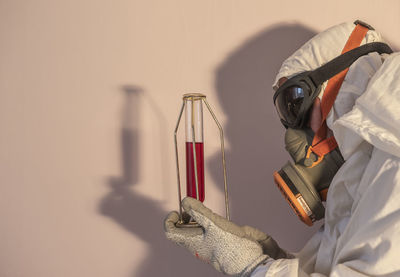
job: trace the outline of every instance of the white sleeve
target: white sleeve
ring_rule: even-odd
[[[312,272],[315,263],[316,257],[317,252],[320,245],[321,240],[323,231],[323,227],[321,227],[306,244],[303,248],[299,253],[292,253],[296,257],[292,259],[267,260],[267,263],[259,266],[253,272],[251,277],[282,276],[309,276],[304,272]],[[323,276],[321,275],[312,275],[315,276]]]

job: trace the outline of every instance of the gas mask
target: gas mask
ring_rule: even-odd
[[[295,163],[288,162],[279,170],[274,173],[274,181],[285,197],[294,211],[303,222],[310,226],[316,221],[324,218],[325,210],[322,202],[325,201],[330,183],[344,161],[333,136],[328,137],[325,119],[333,105],[334,101],[350,65],[360,57],[371,52],[386,53],[393,53],[387,44],[378,42],[370,43],[357,47],[367,32],[369,27],[356,21],[356,27],[346,44],[341,55],[312,71],[303,72],[287,80],[274,94],[274,103],[281,121],[287,130],[285,136],[285,147]],[[320,94],[322,85],[326,80],[328,82],[321,101],[322,120],[323,124],[316,133],[306,126],[314,100]]]
[[[311,227],[313,222],[322,219],[325,211],[322,202],[326,200],[327,192],[332,179],[338,170],[344,162],[343,158],[338,148],[336,148],[319,160],[318,156],[314,153],[308,150],[311,145],[314,136],[314,132],[310,129],[296,129],[288,128],[285,135],[285,142],[286,148],[295,163],[288,162],[278,171],[274,173],[274,178],[275,182],[295,212],[302,221]]]

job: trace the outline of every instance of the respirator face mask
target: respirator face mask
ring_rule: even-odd
[[[304,223],[310,226],[316,221],[324,217],[325,209],[322,201],[325,201],[329,186],[334,176],[344,162],[334,137],[326,138],[326,116],[331,108],[349,66],[360,57],[371,52],[386,53],[393,53],[387,44],[375,42],[358,47],[346,52],[315,70],[301,73],[289,79],[275,92],[273,100],[281,121],[287,130],[285,136],[285,147],[295,163],[288,162],[279,170],[274,173],[274,180],[294,211]],[[315,99],[320,94],[322,84],[329,80],[321,103],[323,116],[323,125],[316,134],[307,126],[309,115]],[[327,95],[328,100],[324,100],[329,87],[333,88],[328,94],[334,94],[333,101],[331,96]],[[326,105],[327,101],[331,103]]]
[[[286,148],[295,163],[289,161],[278,171],[274,173],[274,181],[285,197],[294,211],[303,222],[310,226],[316,221],[324,217],[325,210],[322,201],[325,201],[329,186],[335,174],[344,162],[343,158],[338,148],[336,148],[320,160],[316,154],[308,150],[311,145],[313,139],[314,133],[311,129],[296,129],[288,128],[285,135],[285,142]]]

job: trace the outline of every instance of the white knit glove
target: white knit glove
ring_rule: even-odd
[[[189,228],[178,228],[175,224],[179,221],[179,216],[177,212],[171,212],[165,220],[165,231],[167,238],[181,246],[185,247],[193,254],[200,259],[208,263],[213,265],[215,269],[225,274],[244,277],[249,276],[256,267],[270,258],[284,258],[289,256],[277,244],[271,237],[257,229],[249,226],[239,226],[216,214],[206,207],[199,201],[193,198],[187,197],[182,201],[182,205],[185,212],[193,218],[201,227]]]

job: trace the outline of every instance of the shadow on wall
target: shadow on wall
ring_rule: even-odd
[[[125,99],[122,114],[122,128],[120,134],[120,144],[122,172],[122,176],[108,178],[107,184],[111,190],[99,203],[99,213],[109,217],[126,230],[148,244],[147,255],[142,265],[138,268],[133,269],[131,277],[174,276],[181,276],[178,272],[191,272],[195,269],[191,276],[214,276],[218,274],[210,267],[192,257],[185,249],[178,248],[165,238],[163,230],[163,221],[168,212],[162,208],[161,203],[145,196],[137,194],[132,189],[139,181],[140,164],[139,160],[140,143],[138,133],[140,129],[140,111],[141,103],[145,98],[148,102],[152,102],[142,88],[134,86],[124,86],[122,90]],[[161,124],[155,124],[163,133],[160,139],[166,136],[162,117],[158,116],[160,112],[153,103],[149,103]],[[158,171],[165,175],[164,171],[161,167]]]
[[[227,152],[228,173],[233,220],[238,223],[252,225],[270,233],[284,246],[289,245],[289,249],[298,248],[304,243],[305,237],[299,238],[297,232],[302,224],[291,213],[286,203],[272,183],[272,172],[280,167],[286,159],[282,141],[283,129],[274,113],[272,102],[271,84],[281,63],[300,46],[315,34],[302,25],[280,25],[266,29],[240,46],[218,67],[216,74],[216,87],[219,99],[228,120],[224,128],[227,145],[231,146]],[[138,154],[140,142],[138,139],[140,99],[145,95],[140,87],[127,86],[122,89],[126,99],[122,119],[121,142],[122,176],[109,178],[107,184],[111,191],[100,201],[99,212],[112,219],[122,227],[148,244],[147,254],[141,267],[133,269],[132,277],[183,276],[200,277],[207,276],[221,276],[212,267],[197,260],[185,250],[175,246],[165,238],[162,223],[168,211],[164,210],[159,202],[145,196],[137,194],[131,189],[138,181],[140,163]],[[207,168],[218,183],[222,183],[221,176],[220,154],[216,153],[215,157],[207,162]],[[290,224],[282,223],[281,219],[291,218]],[[310,236],[313,232],[308,229]],[[165,133],[161,137],[169,135]]]
[[[314,233],[317,226],[310,229],[298,220],[275,185],[272,176],[274,171],[279,170],[290,157],[284,149],[283,135],[285,130],[280,122],[272,101],[273,94],[272,85],[276,75],[283,61],[317,33],[304,26],[297,25],[279,25],[271,27],[246,41],[231,53],[216,69],[215,87],[220,104],[224,111],[227,119],[224,128],[229,148],[226,154],[232,218],[236,223],[255,226],[270,234],[279,242],[281,246],[293,251],[298,250],[303,246],[305,241]],[[207,168],[215,179],[220,178],[220,157],[217,155],[209,161]]]

